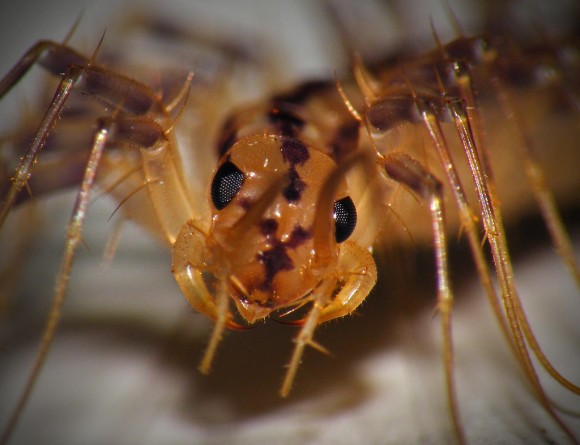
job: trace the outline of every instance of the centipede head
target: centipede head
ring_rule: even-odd
[[[203,262],[196,267],[204,273],[203,284],[225,280],[228,284],[228,293],[233,299],[241,316],[250,323],[266,317],[273,311],[303,304],[322,279],[336,266],[341,242],[348,238],[356,226],[356,211],[343,179],[329,192],[321,193],[326,181],[336,169],[336,164],[330,157],[296,139],[264,134],[241,139],[223,156],[214,174],[211,187],[212,222],[203,247]],[[214,319],[212,310],[203,312]]]

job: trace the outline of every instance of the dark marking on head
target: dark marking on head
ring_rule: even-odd
[[[282,103],[274,102],[268,114],[269,121],[280,134],[287,137],[298,137],[305,123],[303,119],[296,115],[296,113],[289,108],[286,104]]]
[[[292,166],[289,170],[289,179],[290,181],[288,185],[283,191],[283,195],[287,201],[292,202],[296,202],[300,200],[303,193],[305,189],[307,184],[301,179],[296,169]]]
[[[288,240],[284,244],[288,247],[294,249],[298,247],[304,243],[313,236],[312,234],[301,226],[300,225],[296,225],[293,230]]]
[[[305,144],[300,141],[296,139],[290,138],[284,138],[281,145],[281,150],[284,161],[290,163],[292,166],[304,164],[310,157],[309,151]]]
[[[277,273],[283,270],[291,270],[294,268],[294,264],[292,260],[288,255],[286,246],[278,241],[274,245],[271,249],[259,253],[257,256],[258,261],[264,265],[265,271],[265,276],[264,281],[260,286],[261,289],[265,291],[271,291],[273,280]]]
[[[259,225],[260,229],[260,231],[263,235],[267,237],[274,237],[278,228],[278,223],[275,219],[269,218],[260,221]]]
[[[284,197],[290,202],[294,202],[299,201],[303,192],[307,185],[300,177],[296,169],[296,165],[303,165],[310,157],[308,149],[302,142],[296,139],[286,138],[282,141],[281,150],[284,161],[291,164],[288,173],[290,182],[283,192]]]

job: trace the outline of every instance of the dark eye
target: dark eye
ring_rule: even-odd
[[[335,221],[335,234],[336,242],[340,243],[348,239],[353,232],[355,228],[357,220],[357,216],[355,206],[351,198],[347,196],[343,199],[339,200],[334,203],[334,210],[333,217]]]
[[[230,203],[240,190],[244,180],[244,175],[231,161],[225,161],[219,168],[215,174],[211,187],[211,198],[214,205],[219,211],[224,208]]]

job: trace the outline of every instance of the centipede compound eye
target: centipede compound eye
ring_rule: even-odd
[[[335,201],[334,206],[333,218],[335,221],[335,238],[337,243],[341,243],[350,237],[356,227],[357,215],[355,206],[351,198],[348,196],[337,201]]]
[[[233,199],[237,195],[241,188],[244,180],[244,174],[230,161],[226,161],[220,166],[216,172],[211,185],[211,198],[214,205],[218,210],[225,208]]]

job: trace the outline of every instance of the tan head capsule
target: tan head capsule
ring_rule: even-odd
[[[313,235],[319,201],[322,187],[337,165],[330,157],[296,139],[274,135],[264,134],[245,138],[234,144],[218,165],[211,184],[212,221],[209,233],[205,235],[205,246],[199,254],[200,262],[196,266],[202,273],[205,285],[220,279],[228,283],[227,292],[234,301],[240,314],[250,323],[268,316],[272,311],[301,304],[326,275],[335,269],[339,252],[337,241],[343,242],[353,230],[356,223],[356,210],[347,196],[344,180],[336,193],[336,198],[326,217],[329,231],[319,236],[330,253],[323,264],[316,263],[316,253]],[[216,314],[210,310],[203,313],[215,319]],[[338,211],[338,226],[335,220]],[[190,257],[192,252],[183,252]]]

